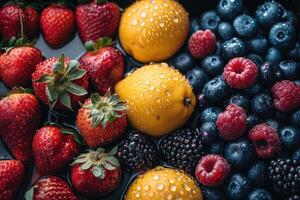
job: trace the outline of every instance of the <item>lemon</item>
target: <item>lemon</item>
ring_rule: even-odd
[[[174,0],[141,0],[136,2],[126,9],[122,16],[119,29],[119,37],[122,45],[126,52],[131,55],[137,60],[141,62],[156,62],[165,60],[175,54],[178,49],[182,46],[188,34],[189,24],[188,14],[180,3]]]
[[[148,171],[141,175],[136,178],[129,188],[125,196],[125,200],[175,200],[179,199],[186,200],[202,200],[202,194],[200,189],[192,178],[184,173],[180,171],[173,169],[162,167],[158,167]]]
[[[171,132],[182,125],[188,120],[192,113],[196,102],[192,89],[184,75],[182,75],[179,71],[172,68],[165,63],[158,64],[152,64],[144,66],[138,69],[124,79],[117,83],[115,87],[115,91],[119,96],[121,100],[126,102],[128,107],[128,118],[131,125],[142,132],[154,136],[160,136]]]

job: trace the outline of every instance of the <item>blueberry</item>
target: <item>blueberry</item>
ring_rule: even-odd
[[[195,63],[194,59],[192,57],[189,53],[187,53],[183,52],[185,53],[180,53],[171,61],[172,65],[174,65],[176,69],[178,69],[180,72],[185,73],[190,69],[194,67]]]
[[[290,119],[291,123],[296,126],[300,127],[300,109],[296,110],[291,114]]]
[[[253,62],[258,66],[263,64],[264,62],[263,58],[260,56],[256,54],[250,54],[246,57],[249,59]]]
[[[192,34],[198,30],[202,29],[201,28],[199,20],[200,21],[198,18],[193,18],[192,20],[191,18],[189,29],[190,34]]]
[[[266,62],[268,62],[272,64],[276,64],[280,62],[284,57],[284,56],[280,50],[274,47],[272,47],[268,49],[266,54],[265,57]]]
[[[261,55],[266,53],[268,49],[269,45],[268,41],[265,37],[261,36],[258,36],[254,38],[249,40],[247,43],[247,46],[250,51],[256,54],[257,54]]]
[[[225,200],[224,194],[219,190],[215,188],[207,187],[203,187],[201,188],[202,194],[204,199],[213,200]]]
[[[257,20],[261,27],[267,29],[273,26],[273,25],[281,20],[285,10],[284,9],[281,4],[275,1],[268,1],[266,2],[260,6],[258,8],[256,11],[255,16]]]
[[[226,22],[221,22],[218,27],[218,32],[220,37],[224,40],[228,40],[234,37],[236,34],[233,27],[230,23]]]
[[[237,140],[231,141],[225,146],[224,152],[224,156],[229,163],[230,163],[233,168],[240,169],[244,169],[248,167],[251,163],[253,161],[254,155],[253,147],[252,146],[248,139],[244,138],[242,138]]]
[[[298,78],[300,78],[300,64],[292,60],[284,60],[279,63],[279,67],[281,71],[283,76],[285,79],[294,80]]]
[[[208,80],[208,77],[202,69],[198,67],[196,67],[190,70],[186,73],[186,76],[189,81],[189,82],[192,87],[197,93],[201,91],[204,85]]]
[[[223,100],[228,95],[229,91],[229,87],[226,83],[222,77],[217,77],[207,82],[204,87],[203,92],[204,95],[207,100],[213,102],[219,102]]]
[[[216,11],[208,11],[204,13],[201,18],[201,29],[205,30],[208,29],[214,32],[215,33],[217,33],[218,29],[218,26],[221,20]]]
[[[227,101],[227,104],[231,104],[232,103],[237,105],[245,109],[246,111],[249,107],[249,103],[250,105],[249,98],[248,99],[247,95],[240,93],[236,94],[235,94],[229,97]]]
[[[266,119],[265,122],[267,124],[271,127],[277,131],[279,131],[281,128],[281,126],[279,122],[273,119]]]
[[[216,55],[212,55],[204,58],[201,63],[203,70],[209,75],[214,77],[215,76],[222,74],[224,66],[224,63],[220,56]]]
[[[290,50],[288,51],[287,56],[291,59],[298,61],[300,61],[300,43],[297,42],[294,47]]]
[[[249,193],[248,200],[273,200],[273,199],[270,193],[263,189],[257,189],[253,190],[250,194]]]
[[[299,87],[300,85],[300,80],[296,80],[294,81]]]
[[[247,128],[250,129],[261,122],[261,120],[257,116],[253,114],[249,114],[247,117]]]
[[[282,79],[282,73],[278,66],[267,62],[260,66],[259,67],[259,77],[261,81],[264,85],[270,86]]]
[[[215,123],[218,117],[218,116],[222,111],[222,109],[218,107],[209,107],[207,108],[201,113],[200,120],[202,123],[208,122],[212,122]]]
[[[260,93],[253,97],[253,98],[251,102],[251,111],[255,114],[261,117],[269,117],[272,115],[273,111],[273,100],[271,96],[267,94],[263,93]]]
[[[261,92],[262,92],[263,88],[263,86],[259,83],[255,82],[257,83],[254,84],[250,87],[245,89],[246,94],[250,95],[248,96],[253,96]]]
[[[282,128],[279,133],[279,136],[284,147],[285,147],[291,150],[295,150],[295,149],[299,148],[300,144],[300,128],[292,126],[288,126],[283,128]]]
[[[289,10],[285,10],[285,11],[282,17],[284,22],[289,23],[293,26],[296,27],[297,27],[298,20],[296,15],[291,11]]]
[[[293,153],[292,158],[296,160],[300,160],[300,148],[299,148]]]
[[[256,35],[258,27],[257,26],[256,20],[252,17],[244,14],[239,16],[234,19],[233,24],[234,29],[238,35],[244,38],[250,38]]]
[[[235,200],[242,200],[246,199],[252,188],[251,182],[249,178],[248,178],[242,174],[235,174],[229,177],[229,180],[225,188],[228,199]]]
[[[202,137],[203,142],[207,144],[212,144],[216,141],[217,141],[219,137],[218,136],[218,130],[215,123],[211,122],[207,122],[203,123],[199,130]]]
[[[222,56],[225,60],[229,60],[233,58],[238,57],[245,56],[247,52],[246,45],[244,41],[238,38],[235,38],[235,37],[231,39],[226,41],[222,44],[221,51]]]
[[[221,41],[217,41],[215,50],[213,54],[218,55],[221,53],[222,42]]]
[[[251,180],[254,185],[259,187],[263,187],[267,186],[268,182],[268,164],[264,161],[259,161],[261,160],[257,161],[249,168],[249,169],[247,174],[249,179]]]
[[[209,146],[209,153],[211,154],[215,154],[222,155],[225,147],[225,142],[223,140],[219,140],[215,142]]]
[[[197,103],[196,105],[198,110],[201,110],[209,105],[209,102],[207,101],[202,93],[198,94],[197,95]]]
[[[291,24],[287,23],[277,23],[270,29],[269,36],[269,40],[270,44],[277,48],[286,49],[290,48],[295,43],[296,39],[296,30]]]
[[[241,0],[220,0],[217,6],[217,9],[219,14],[223,19],[227,20],[231,20],[235,18],[237,16],[242,13],[243,9],[243,1]]]

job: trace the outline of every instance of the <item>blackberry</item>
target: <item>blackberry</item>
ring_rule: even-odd
[[[123,166],[129,171],[142,171],[151,168],[155,167],[155,166],[158,162],[158,152],[154,144],[147,137],[136,131],[129,131],[129,135],[120,143],[118,149],[117,156],[122,165]]]
[[[200,132],[196,129],[197,130],[189,129],[180,129],[163,139],[160,144],[160,149],[164,158],[166,162],[172,166],[183,170],[189,173],[193,174],[196,166],[199,160],[203,154],[204,147],[201,136]]]
[[[298,160],[287,159],[283,159],[277,158],[279,159],[272,160],[269,165],[268,174],[271,181],[275,190],[282,193],[290,195],[291,194],[295,194],[299,193],[300,189],[300,161]]]
[[[294,194],[296,195],[292,195],[284,199],[287,200],[300,200],[300,195],[298,194]]]

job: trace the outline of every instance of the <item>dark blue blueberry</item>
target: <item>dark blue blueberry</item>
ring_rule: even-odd
[[[273,110],[273,100],[271,96],[267,94],[263,93],[260,93],[253,97],[252,101],[251,102],[251,111],[255,114],[261,117],[268,117],[272,116]]]
[[[204,143],[208,144],[212,144],[216,141],[217,141],[219,137],[218,134],[218,130],[215,123],[211,122],[206,122],[201,125],[200,130],[199,130],[202,137]]]
[[[297,109],[299,110],[295,110],[292,114],[291,113],[290,120],[292,124],[297,126],[300,127],[300,109]]]
[[[264,85],[271,86],[276,82],[277,82],[282,79],[282,73],[278,66],[267,62],[262,65],[259,66],[259,77],[261,81]]]
[[[235,18],[233,22],[233,26],[236,33],[240,36],[244,38],[250,38],[255,36],[257,32],[258,27],[257,26],[256,20],[252,17],[248,15],[243,14]]]
[[[244,169],[248,167],[250,167],[249,166],[253,160],[254,156],[254,151],[252,146],[248,139],[244,138],[241,138],[241,139],[230,141],[229,141],[225,147],[224,152],[224,156],[233,168],[240,169]]]
[[[201,28],[199,20],[200,21],[198,18],[193,18],[192,20],[191,18],[189,29],[190,34],[192,34],[198,30],[202,29]]]
[[[285,10],[284,14],[283,15],[283,21],[291,24],[292,26],[297,27],[298,20],[296,15],[294,14],[295,13],[289,10]]]
[[[226,22],[221,22],[218,27],[218,32],[220,37],[224,40],[228,40],[234,37],[236,34],[233,27],[230,23]]]
[[[256,54],[250,54],[246,57],[249,59],[253,62],[258,66],[263,64],[264,62],[263,58],[260,56]]]
[[[242,13],[243,9],[243,1],[241,0],[220,0],[217,6],[217,9],[219,14],[223,19],[228,20],[232,20],[237,16]]]
[[[208,107],[209,103],[205,98],[203,94],[201,93],[199,94],[197,94],[197,103],[196,105],[198,110],[202,110],[203,108]]]
[[[277,131],[280,131],[281,127],[280,123],[277,121],[273,119],[266,119],[265,122],[267,124],[271,127]]]
[[[281,71],[283,76],[285,79],[294,80],[300,77],[300,64],[292,60],[284,60],[279,63],[279,67]]]
[[[261,27],[266,29],[270,28],[276,23],[280,21],[281,21],[283,15],[285,10],[284,9],[282,6],[282,5],[275,1],[268,1],[266,2],[260,6],[258,8],[256,11],[255,16],[257,20]]]
[[[257,116],[253,114],[249,114],[247,117],[247,128],[250,129],[261,122],[261,120]]]
[[[250,95],[248,96],[253,96],[263,91],[263,86],[259,83],[255,82],[257,83],[254,84],[250,87],[246,89],[245,90],[246,94]]]
[[[249,40],[247,43],[247,48],[248,46],[249,51],[253,52],[253,53],[261,55],[266,53],[269,47],[269,45],[268,41],[265,37],[261,36],[258,36],[254,38]]]
[[[229,60],[236,57],[246,56],[247,51],[246,44],[243,40],[234,37],[234,38],[231,39],[226,41],[222,44],[221,51],[222,56],[225,60]]]
[[[203,123],[207,122],[211,122],[215,123],[218,117],[218,116],[222,111],[222,109],[218,107],[206,107],[208,108],[204,109],[202,113],[201,112],[200,121]]]
[[[177,55],[175,57],[171,62],[173,66],[181,72],[184,73],[188,72],[187,71],[195,66],[195,62],[191,55],[192,54],[187,53],[183,52],[185,53],[180,53]]]
[[[190,70],[186,73],[186,76],[189,81],[190,85],[192,86],[193,90],[197,92],[197,93],[201,91],[203,88],[205,84],[208,80],[208,77],[202,69],[198,67],[196,67]]]
[[[232,103],[237,105],[247,110],[248,109],[250,104],[248,96],[244,94],[240,93],[236,94],[235,94],[229,97],[227,101],[227,104],[232,104]]]
[[[219,16],[216,11],[208,11],[204,13],[201,18],[201,29],[205,30],[208,29],[214,32],[215,33],[217,33],[218,29],[218,26],[221,20]]]
[[[292,126],[288,126],[283,128],[282,128],[279,133],[279,136],[282,143],[284,147],[285,147],[291,150],[295,150],[295,149],[299,148],[300,144],[300,129],[298,127]]]
[[[265,61],[270,63],[272,64],[276,64],[280,62],[280,61],[284,59],[284,56],[280,50],[274,47],[272,47],[268,49],[266,54],[265,57]]]
[[[296,40],[296,29],[291,24],[287,23],[277,23],[270,29],[269,36],[269,40],[270,44],[277,48],[283,49],[287,49],[291,47],[292,47]]]
[[[300,148],[299,148],[293,153],[292,158],[296,160],[300,160]]]
[[[225,146],[225,142],[222,140],[217,140],[219,141],[215,142],[209,146],[209,152],[210,154],[214,154],[223,155],[223,153]]]
[[[220,56],[216,55],[211,55],[206,57],[202,60],[201,65],[204,71],[209,75],[214,77],[215,76],[222,74],[224,66],[224,63]]]
[[[294,47],[290,50],[288,51],[287,56],[291,59],[292,59],[296,61],[300,61],[300,43],[297,42]]]
[[[221,190],[216,189],[216,188],[207,187],[203,187],[201,188],[202,194],[204,199],[211,200],[224,200],[226,199],[224,195]]]
[[[219,102],[223,100],[228,95],[229,91],[229,87],[226,83],[222,77],[217,77],[207,82],[204,87],[203,92],[204,96],[208,101],[215,102]]]
[[[263,189],[257,189],[253,190],[250,194],[249,193],[248,200],[273,200],[273,199],[270,193],[267,191]]]
[[[263,187],[267,186],[268,182],[268,163],[264,162],[266,161],[262,161],[258,160],[260,161],[256,161],[249,169],[247,174],[249,179],[251,180],[254,185],[259,187]]]
[[[242,174],[235,174],[229,177],[229,180],[225,188],[228,199],[235,200],[242,200],[247,199],[248,195],[250,192],[252,188],[251,182],[250,179]]]

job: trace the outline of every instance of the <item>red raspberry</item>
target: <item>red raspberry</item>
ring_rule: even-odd
[[[236,57],[238,58],[231,59],[227,64],[224,69],[223,75],[224,79],[227,83],[229,85],[233,88],[240,89],[244,89],[250,87],[256,80],[258,73],[258,69],[255,63],[254,64],[251,60],[241,57]]]
[[[241,136],[245,132],[246,128],[247,117],[243,109],[243,108],[240,107],[234,104],[231,104],[227,106],[225,111],[218,116],[216,124],[219,131],[219,136],[225,140],[232,140],[236,139]]]
[[[292,110],[297,107],[300,106],[300,86],[299,86],[295,83],[292,81],[287,80],[283,80],[283,81],[275,83],[273,87],[272,88],[273,96],[274,100],[274,104],[275,108],[281,111],[288,111]]]
[[[198,181],[202,184],[206,186],[216,186],[222,184],[222,182],[226,179],[228,175],[230,170],[230,166],[227,161],[226,159],[225,159],[221,156],[213,154],[209,154],[207,155],[202,157],[197,166],[196,165],[195,175]]]
[[[249,131],[249,135],[248,136],[249,138],[252,142],[255,148],[256,153],[258,157],[264,159],[269,158],[273,156],[281,150],[281,142],[277,133],[276,130],[264,123],[263,124],[259,124],[255,126]]]
[[[213,32],[209,30],[202,31],[204,30],[199,30],[194,33],[193,33],[188,42],[188,48],[193,57],[200,59],[206,56],[214,51],[216,46],[216,38]]]

